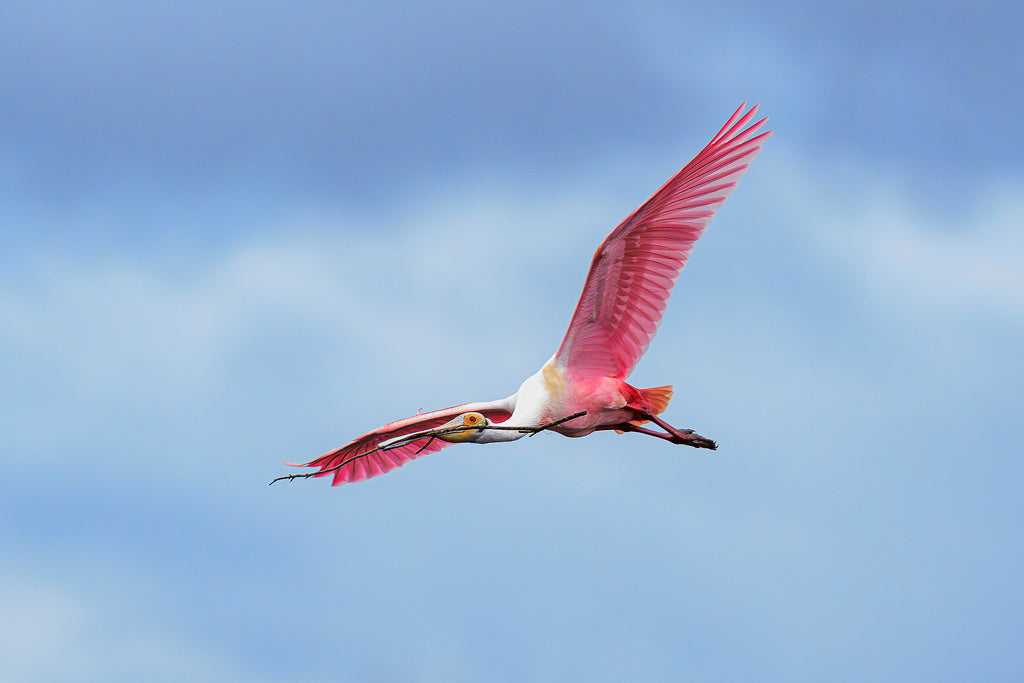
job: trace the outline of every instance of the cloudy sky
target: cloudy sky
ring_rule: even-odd
[[[1024,470],[1017,434],[1024,414],[1024,182],[1022,11],[1006,3],[715,3],[362,3],[204,2],[5,3],[0,10],[0,637],[0,675],[6,680],[440,681],[1019,680],[1024,674],[1024,542],[1020,532]],[[694,251],[655,342],[631,379],[639,386],[676,385],[668,420],[719,440],[717,453],[696,452],[637,435],[600,434],[576,441],[547,433],[509,445],[453,447],[378,479],[335,489],[318,479],[266,487],[271,478],[380,424],[424,410],[508,395],[558,347],[596,245],[621,219],[694,155],[742,101],[760,102],[775,134]]]

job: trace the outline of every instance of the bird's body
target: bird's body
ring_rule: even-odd
[[[509,425],[537,427],[585,410],[585,415],[552,428],[552,430],[569,437],[583,437],[598,429],[618,426],[638,418],[631,405],[638,406],[649,412],[660,412],[667,403],[672,389],[664,387],[649,391],[668,393],[663,405],[654,405],[643,389],[639,390],[620,378],[604,376],[589,378],[575,377],[571,369],[552,358],[536,373],[527,378],[514,395],[504,400],[512,409]],[[518,439],[520,434],[513,432]]]
[[[658,417],[673,396],[671,386],[639,389],[625,382],[654,335],[674,285],[700,235],[770,133],[754,134],[765,120],[748,125],[757,108],[742,114],[744,103],[698,155],[610,234],[597,251],[568,331],[556,353],[511,396],[496,401],[469,403],[392,422],[302,466],[320,468],[308,476],[334,475],[333,485],[366,479],[390,471],[415,458],[459,442],[489,443],[515,440],[551,424],[551,430],[570,437],[586,436],[596,430],[631,431],[658,437],[674,443],[714,449],[717,444],[688,430],[678,430]],[[641,427],[646,422],[653,422],[664,432]]]

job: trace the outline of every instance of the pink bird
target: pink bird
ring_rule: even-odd
[[[582,437],[598,430],[635,432],[698,448],[716,449],[718,444],[687,429],[677,429],[660,418],[673,394],[671,385],[641,390],[625,382],[656,332],[672,290],[697,241],[717,210],[735,187],[771,131],[754,135],[767,119],[750,124],[758,106],[743,114],[744,102],[702,151],[616,228],[597,249],[567,333],[553,357],[506,399],[469,403],[392,422],[302,466],[320,470],[281,478],[333,475],[333,485],[364,480],[390,471],[415,458],[437,451],[451,443],[487,443],[511,441],[547,428],[569,437]],[[642,427],[651,422],[663,431]]]

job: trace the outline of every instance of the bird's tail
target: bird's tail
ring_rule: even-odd
[[[642,402],[649,405],[653,413],[657,415],[662,413],[667,407],[674,393],[672,385],[658,387],[643,389],[639,389],[642,398]],[[638,419],[630,421],[629,424],[639,426],[648,423],[649,420]],[[624,433],[620,430],[615,431],[619,433]]]
[[[640,392],[644,400],[652,406],[655,415],[661,414],[667,408],[674,393],[672,385],[658,387],[645,389],[641,389]]]

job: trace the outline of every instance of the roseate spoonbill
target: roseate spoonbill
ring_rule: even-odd
[[[698,448],[716,449],[716,443],[687,429],[676,429],[659,417],[673,394],[671,385],[639,390],[625,381],[654,336],[672,290],[697,241],[719,207],[735,187],[771,131],[755,135],[766,119],[751,123],[758,106],[744,113],[744,102],[701,152],[617,227],[597,249],[569,328],[556,353],[510,397],[494,401],[469,403],[392,422],[301,466],[320,470],[278,478],[333,475],[333,485],[364,480],[390,471],[413,459],[437,451],[451,443],[486,443],[511,441],[547,428],[569,437],[581,437],[600,429],[639,433]],[[642,427],[651,422],[663,431]]]

